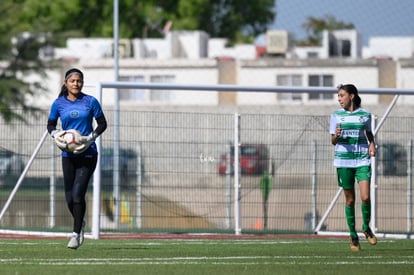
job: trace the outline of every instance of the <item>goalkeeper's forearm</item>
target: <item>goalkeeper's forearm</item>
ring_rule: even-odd
[[[47,130],[49,134],[52,134],[53,131],[56,130],[57,122],[57,120],[52,120],[48,119],[47,126]]]
[[[56,120],[52,120],[48,119],[47,128],[48,133],[54,138],[55,133],[59,131],[56,129],[57,123],[57,121]]]
[[[93,139],[94,139],[100,135],[105,131],[107,127],[107,123],[106,119],[104,115],[101,116],[97,118],[96,119],[97,125],[96,129],[92,132]]]

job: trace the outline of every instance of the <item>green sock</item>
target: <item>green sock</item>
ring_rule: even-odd
[[[371,206],[370,202],[368,203],[362,203],[361,206],[362,215],[363,223],[363,229],[364,231],[368,229],[369,227],[370,220],[371,216]]]
[[[352,237],[357,237],[357,235],[355,227],[355,207],[351,207],[347,205],[345,205],[345,211],[347,223],[349,228],[351,238]]]

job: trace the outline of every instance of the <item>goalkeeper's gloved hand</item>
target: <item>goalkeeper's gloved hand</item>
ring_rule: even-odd
[[[65,150],[67,145],[67,144],[63,137],[66,132],[67,131],[61,130],[55,130],[51,132],[51,137],[55,139],[54,140],[55,143],[60,149]]]
[[[78,146],[77,147],[72,153],[75,154],[80,154],[87,150],[93,141],[91,140],[84,143],[83,143]]]
[[[72,152],[75,154],[80,154],[87,150],[91,144],[91,143],[95,141],[96,135],[93,131],[90,135],[86,136],[81,136],[77,142],[81,144]]]
[[[78,143],[85,144],[89,143],[89,145],[94,141],[96,137],[93,131],[91,134],[87,136],[83,136],[79,137]]]
[[[50,135],[53,139],[54,138],[58,136],[63,136],[66,132],[67,131],[56,129],[52,131],[51,131]]]

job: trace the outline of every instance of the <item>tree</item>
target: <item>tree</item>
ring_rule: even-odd
[[[331,30],[350,29],[354,29],[355,27],[353,23],[347,23],[337,20],[334,16],[330,15],[326,15],[321,18],[312,17],[308,17],[306,22],[301,26],[306,30],[307,36],[306,40],[299,41],[298,40],[296,44],[300,46],[316,46],[320,45],[322,38],[322,34],[324,30]]]
[[[119,4],[119,33],[121,38],[163,37],[163,26],[169,21],[173,21],[173,28],[180,30],[203,30],[213,37],[219,37],[228,38],[232,41],[254,37],[266,30],[267,26],[273,22],[275,15],[274,9],[275,0],[258,0],[254,1],[246,0],[148,0],[144,1],[134,0],[121,0]],[[22,0],[30,8],[26,8],[26,20],[30,21],[34,19],[38,20],[40,15],[45,22],[50,21],[55,32],[70,31],[74,32],[78,31],[78,36],[89,37],[113,37],[113,0],[75,0],[71,1],[63,0],[46,1],[30,0]]]
[[[40,58],[39,51],[49,44],[63,47],[68,37],[113,37],[113,0],[58,0],[50,1],[28,0],[2,0],[0,7],[2,18],[0,22],[0,61],[0,116],[6,121],[25,118],[15,110],[21,109],[26,113],[30,111],[35,113],[37,109],[26,104],[26,97],[45,90],[41,82],[26,82],[25,77],[33,73],[45,77],[44,70],[49,65]],[[210,36],[226,38],[233,42],[244,41],[252,41],[259,34],[264,32],[269,24],[273,22],[275,15],[273,8],[275,0],[147,0],[143,1],[135,0],[121,0],[119,4],[119,38],[163,37],[163,26],[169,21],[173,22],[173,28],[179,30],[202,30],[207,32]]]
[[[48,43],[48,39],[45,33],[38,33],[34,28],[32,32],[23,31],[30,28],[24,23],[22,23],[20,16],[23,5],[23,1],[3,0],[0,9],[3,18],[0,22],[0,31],[2,34],[0,37],[0,60],[2,60],[0,68],[0,116],[5,122],[9,122],[15,119],[25,120],[23,114],[36,114],[39,109],[26,103],[26,97],[45,90],[41,81],[27,81],[26,77],[33,74],[45,76],[44,72],[45,64],[40,58],[39,51]]]
[[[274,21],[275,15],[274,9],[275,1],[263,0],[249,1],[251,0],[232,0],[228,1],[220,0],[181,0],[177,6],[177,10],[174,14],[177,18],[177,29],[197,29],[204,30],[213,37],[219,37],[228,38],[232,41],[244,40],[248,39],[252,40],[258,35],[266,31],[268,25]]]

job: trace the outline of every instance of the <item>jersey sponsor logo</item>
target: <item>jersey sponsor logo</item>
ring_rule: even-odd
[[[347,137],[357,137],[359,136],[359,132],[361,131],[357,130],[351,130],[347,129],[349,130],[342,130],[342,136]]]
[[[73,118],[78,118],[79,116],[79,111],[75,110],[72,110],[70,113],[70,117]]]

